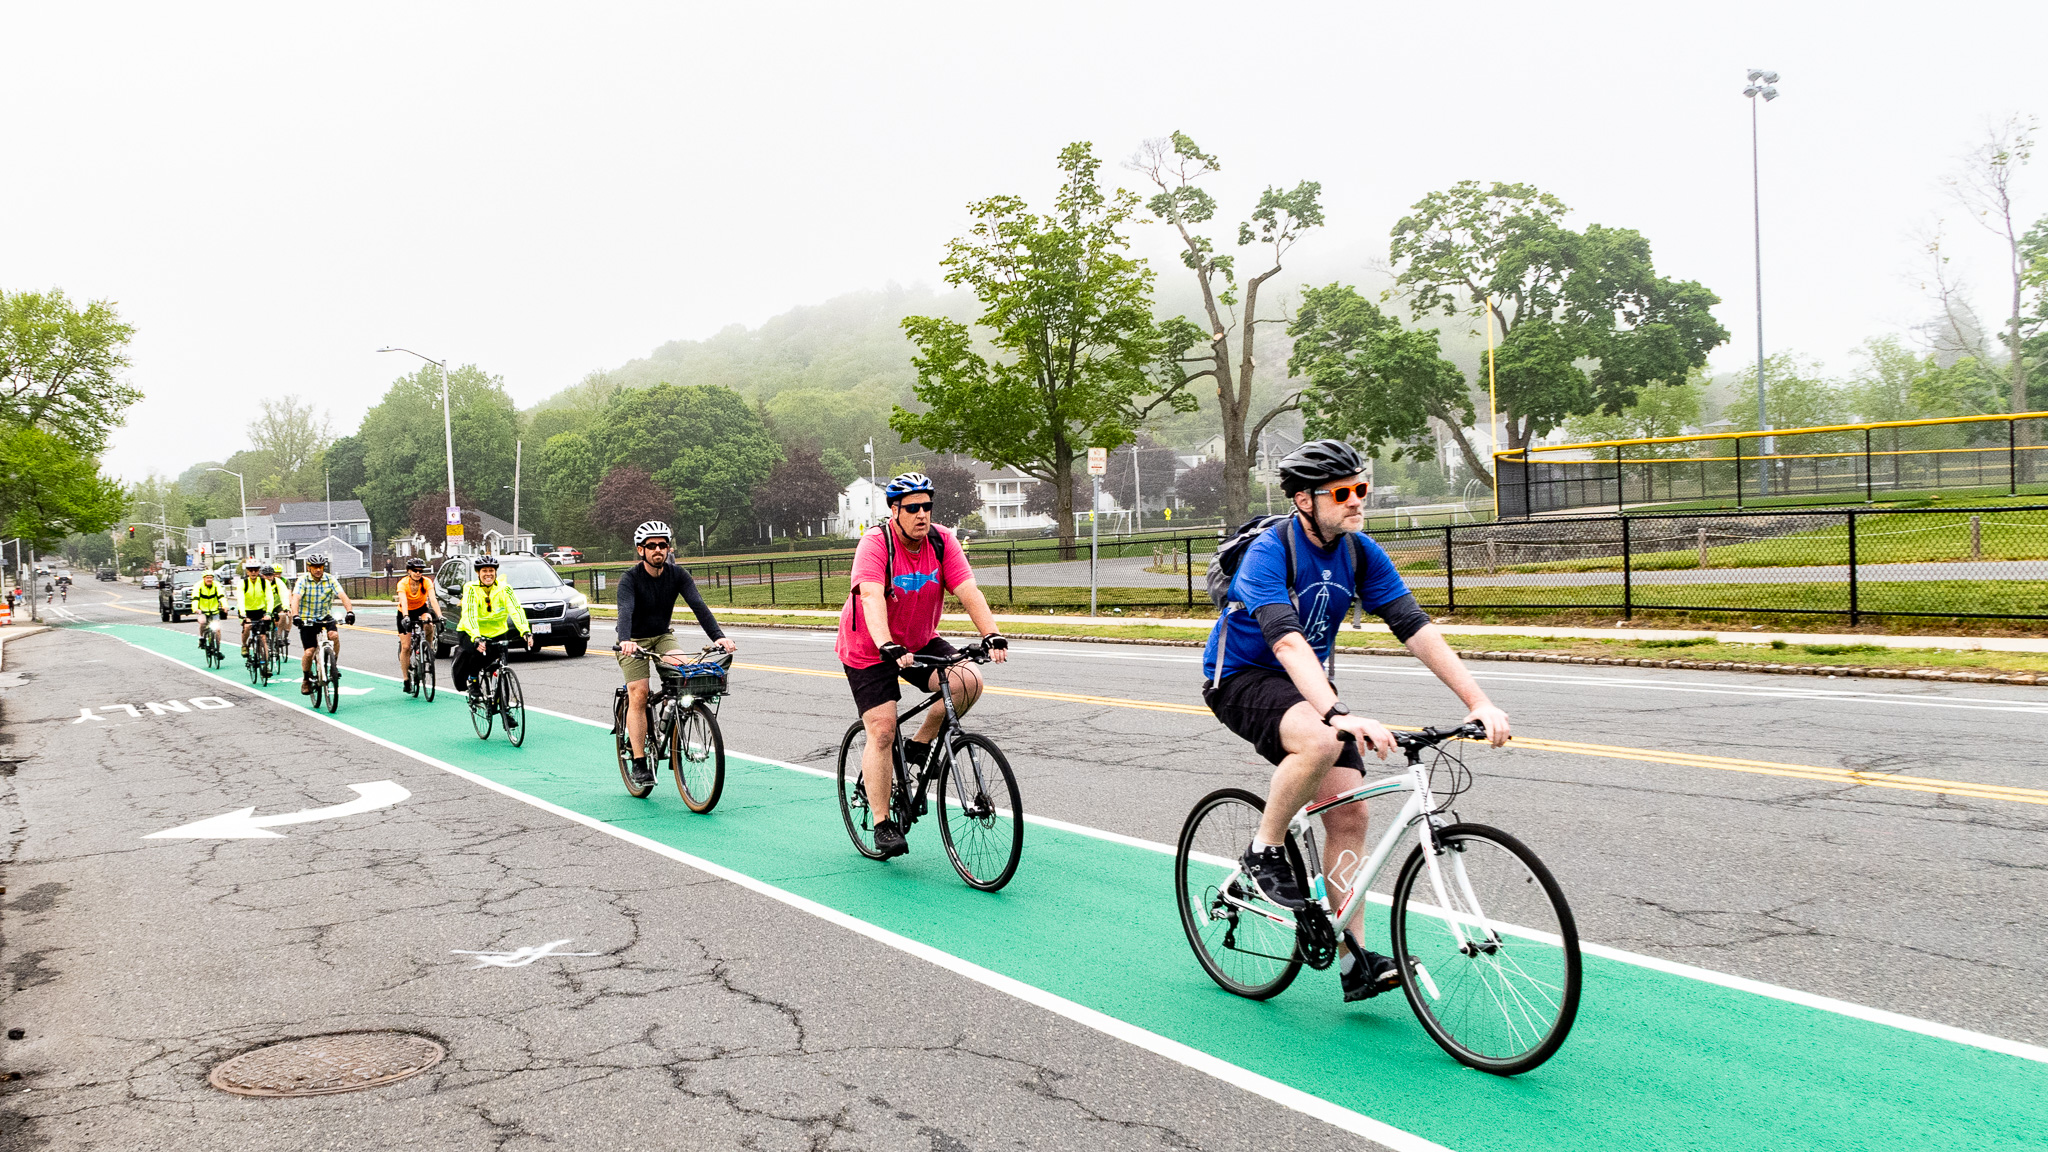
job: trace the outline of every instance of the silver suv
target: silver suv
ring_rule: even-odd
[[[570,657],[580,657],[587,651],[591,621],[588,597],[562,580],[551,565],[541,558],[526,554],[501,556],[498,581],[514,591],[540,646],[562,646]],[[455,627],[461,616],[463,587],[475,579],[473,557],[465,556],[446,560],[435,574],[436,597],[449,625],[439,633],[439,655],[446,657],[453,649]]]

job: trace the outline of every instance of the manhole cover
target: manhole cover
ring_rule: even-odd
[[[446,1051],[438,1042],[420,1036],[397,1033],[362,1033],[308,1038],[280,1043],[242,1054],[215,1067],[208,1077],[211,1086],[231,1093],[260,1096],[308,1096],[352,1091],[391,1083],[429,1069],[442,1060]]]

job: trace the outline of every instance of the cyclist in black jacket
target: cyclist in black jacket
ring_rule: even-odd
[[[684,598],[704,632],[727,652],[737,651],[735,642],[726,637],[698,591],[688,571],[670,560],[671,532],[667,523],[652,519],[636,527],[634,539],[640,562],[627,570],[617,584],[617,626],[618,660],[627,684],[626,726],[633,754],[632,775],[636,786],[648,786],[654,781],[654,767],[645,754],[647,679],[650,673],[649,655],[672,665],[682,662],[670,629],[677,596]]]

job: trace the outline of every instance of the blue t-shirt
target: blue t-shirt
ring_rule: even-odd
[[[1354,550],[1341,538],[1329,550],[1313,546],[1296,517],[1279,530],[1269,530],[1250,544],[1232,581],[1230,600],[1243,606],[1224,613],[1213,628],[1204,652],[1204,677],[1213,683],[1219,678],[1217,664],[1220,649],[1223,678],[1250,667],[1280,670],[1282,666],[1266,641],[1254,611],[1264,605],[1290,603],[1285,574],[1286,548],[1279,531],[1295,533],[1296,572],[1294,598],[1304,636],[1321,660],[1329,660],[1339,627],[1352,605],[1354,587],[1366,609],[1376,612],[1409,592],[1385,551],[1372,538],[1359,535],[1366,567],[1362,574],[1354,574]]]

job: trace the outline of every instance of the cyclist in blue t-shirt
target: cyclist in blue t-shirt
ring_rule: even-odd
[[[1460,698],[1497,748],[1511,736],[1508,716],[1491,702],[1419,607],[1380,545],[1359,533],[1367,488],[1362,457],[1341,440],[1307,442],[1278,464],[1283,487],[1296,513],[1249,544],[1233,577],[1228,607],[1213,629],[1204,654],[1204,700],[1219,719],[1276,767],[1260,827],[1241,861],[1243,873],[1267,900],[1296,911],[1306,905],[1303,887],[1282,847],[1289,820],[1307,804],[1363,783],[1362,743],[1384,759],[1396,744],[1381,723],[1352,713],[1340,700],[1329,672],[1337,631],[1354,599],[1385,620],[1397,638]],[[1353,803],[1325,813],[1327,872],[1337,907],[1348,897],[1348,879],[1365,859],[1366,805]],[[1340,969],[1346,1001],[1364,999],[1400,985],[1402,977],[1393,959],[1368,951],[1346,931]],[[1295,570],[1291,596],[1286,571],[1289,548],[1280,533],[1292,533]]]

